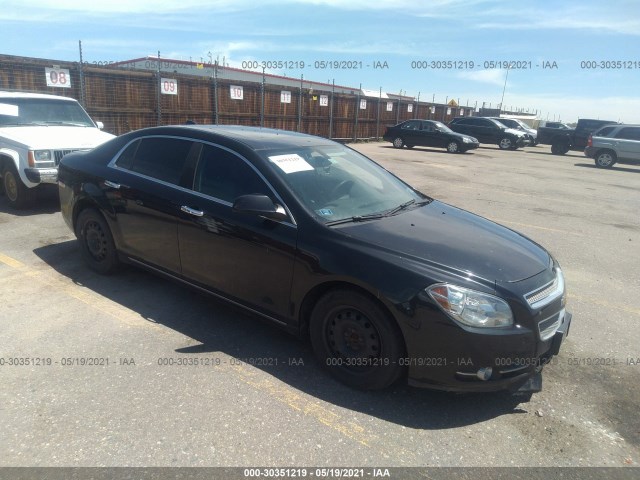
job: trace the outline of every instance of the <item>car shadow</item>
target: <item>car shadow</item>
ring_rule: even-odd
[[[411,428],[432,430],[454,428],[478,423],[508,414],[527,413],[518,406],[524,399],[505,392],[477,394],[455,394],[408,387],[402,382],[382,391],[370,392],[351,389],[332,379],[316,362],[308,340],[300,340],[226,303],[205,295],[182,285],[133,267],[124,267],[117,275],[101,276],[90,271],[81,260],[76,241],[66,241],[34,249],[34,253],[53,269],[75,283],[135,312],[148,321],[165,326],[194,340],[198,344],[187,347],[176,347],[175,354],[195,355],[223,353],[264,371],[293,388],[325,402]],[[269,365],[253,365],[246,359],[277,359]]]
[[[447,152],[445,148],[426,147],[422,146],[415,146],[410,149],[406,148],[401,149],[402,151],[407,152],[412,152],[410,151],[419,152],[426,152],[439,153],[449,155],[454,155]],[[383,148],[395,150],[401,150],[397,149],[391,145],[384,145],[379,148]],[[458,155],[465,154],[469,154],[473,153],[473,149],[468,151],[462,152],[455,154]]]
[[[607,169],[602,169],[602,170],[621,171],[635,173],[640,173],[640,168],[631,168],[623,167],[618,163],[617,163]],[[589,164],[583,163],[575,163],[574,166],[585,168],[588,168],[596,170],[600,170],[596,167],[594,163]],[[640,166],[640,164],[629,163],[629,165],[635,165]]]
[[[16,209],[11,207],[7,198],[3,192],[0,196],[0,213],[4,213],[16,216],[31,216],[37,214],[51,214],[60,212],[60,205],[57,185],[40,185],[36,190],[33,205],[28,208],[22,209]]]

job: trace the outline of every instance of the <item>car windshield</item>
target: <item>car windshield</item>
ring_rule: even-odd
[[[299,147],[295,146],[284,149],[261,151],[261,155],[287,184],[300,202],[315,218],[326,224],[348,220],[357,221],[374,217],[378,218],[430,199],[404,183],[366,157],[351,149],[338,144]]]
[[[95,127],[95,125],[79,104],[75,102],[35,98],[0,98],[0,126],[51,125],[65,125]]]

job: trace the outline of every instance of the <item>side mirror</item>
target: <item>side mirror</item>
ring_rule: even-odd
[[[283,207],[273,202],[268,196],[260,194],[251,194],[249,195],[243,195],[235,199],[233,206],[233,211],[241,213],[251,214],[278,221],[283,221],[289,219]]]
[[[101,130],[104,129],[104,125],[103,122],[99,121],[97,121],[96,124],[97,128]]]

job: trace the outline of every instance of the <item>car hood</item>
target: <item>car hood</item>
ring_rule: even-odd
[[[462,140],[465,138],[467,138],[471,140],[472,142],[476,142],[477,144],[478,140],[476,138],[470,135],[463,134],[456,132],[446,132],[450,135],[454,136],[459,139]]]
[[[464,274],[471,274],[493,282],[515,282],[529,278],[550,267],[550,254],[533,241],[514,231],[471,213],[434,200],[426,205],[405,211],[399,214],[368,222],[347,224],[341,228],[342,232],[364,243],[422,262],[455,270]]]
[[[518,136],[524,136],[525,134],[526,133],[520,130],[510,128],[506,128],[505,131],[505,132]]]
[[[102,131],[95,127],[61,126],[25,126],[23,127],[10,127],[0,128],[0,136],[12,143],[31,149],[87,149],[92,148],[114,137],[113,135]]]

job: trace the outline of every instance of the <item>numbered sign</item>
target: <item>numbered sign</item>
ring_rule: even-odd
[[[169,79],[163,78],[161,80],[161,93],[164,94],[177,95],[178,93],[178,89],[177,80],[173,79]]]
[[[408,104],[407,109],[408,113],[412,113],[413,111],[413,104]]]
[[[435,106],[431,106],[430,109],[431,114],[434,114],[435,112]]]
[[[320,95],[320,106],[328,106],[328,95]]]
[[[393,103],[391,102],[387,102],[386,107],[386,111],[390,112],[393,111]]]
[[[366,99],[361,99],[360,102],[360,109],[366,109],[367,107],[367,103]]]
[[[236,100],[243,100],[243,87],[241,86],[237,86],[231,85],[230,88],[230,93],[231,99]]]
[[[447,107],[447,115],[451,115],[452,110],[451,110],[450,106],[448,109]]]
[[[52,68],[45,68],[46,81],[47,87],[54,87],[71,88],[71,79],[70,74],[68,69],[54,67]]]
[[[281,103],[285,103],[290,104],[291,102],[291,92],[289,91],[281,91]]]
[[[460,109],[460,116],[464,116],[464,109]]]

